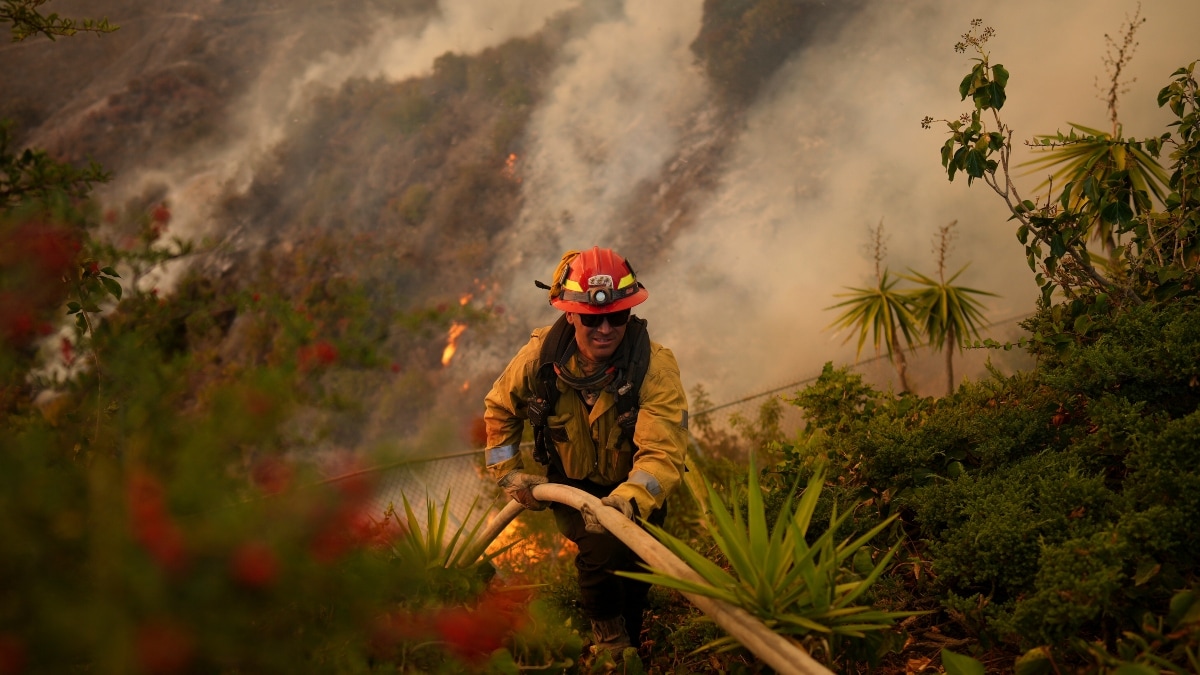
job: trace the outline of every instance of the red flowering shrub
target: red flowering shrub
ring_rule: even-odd
[[[158,204],[151,212],[151,219],[153,223],[159,226],[164,227],[169,224],[171,217],[171,212],[165,204]]]
[[[188,561],[185,538],[182,531],[167,511],[163,487],[157,478],[144,470],[136,469],[130,475],[127,485],[128,504],[131,528],[135,538],[146,550],[165,572],[179,574],[187,567]]]
[[[531,595],[525,590],[516,591],[499,588],[489,588],[471,604],[416,611],[399,611],[387,613],[377,618],[371,629],[371,645],[376,654],[387,657],[393,655],[397,644],[403,642],[421,642],[436,640],[444,646],[447,652],[473,666],[479,666],[488,659],[493,652],[506,646],[515,634],[522,630],[529,620],[527,606]]]
[[[318,366],[328,366],[337,361],[338,353],[335,347],[327,341],[321,341],[300,348],[297,353],[298,361],[301,370],[308,370]]]
[[[291,466],[283,459],[277,456],[267,456],[256,461],[251,468],[250,477],[253,483],[266,494],[276,494],[284,492],[290,486],[294,472]]]
[[[188,629],[172,619],[161,618],[144,623],[137,628],[134,634],[134,651],[140,671],[149,675],[168,675],[185,671],[193,660],[195,648],[194,639]]]
[[[440,610],[433,618],[433,624],[436,632],[451,652],[468,663],[477,664],[484,660],[493,652],[503,646],[509,638],[523,626],[528,617],[523,608],[529,598],[528,593],[490,589],[476,604],[473,608],[457,607]]]
[[[80,251],[80,239],[67,227],[46,222],[42,218],[0,224],[0,339],[14,346],[24,346],[39,335],[49,332],[47,322],[67,294],[68,286],[64,281],[70,274]]]
[[[279,576],[281,565],[277,555],[272,547],[260,541],[249,541],[240,545],[234,552],[230,561],[230,573],[232,577],[238,584],[251,589],[265,588],[274,584]]]
[[[16,675],[25,671],[28,660],[27,650],[23,641],[15,635],[0,633],[0,675]]]

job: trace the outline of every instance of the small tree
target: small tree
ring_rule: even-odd
[[[1105,60],[1110,72],[1110,84],[1104,96],[1111,122],[1111,133],[1074,123],[1068,123],[1072,130],[1068,133],[1037,135],[1027,146],[1042,152],[1041,156],[1021,165],[1054,170],[1037,189],[1046,188],[1056,182],[1064,186],[1063,198],[1070,209],[1081,214],[1091,232],[1091,239],[1111,253],[1119,244],[1115,226],[1133,217],[1151,211],[1151,195],[1161,204],[1166,201],[1168,174],[1140,144],[1126,142],[1118,116],[1119,95],[1125,90],[1121,76],[1137,46],[1134,37],[1137,29],[1146,19],[1139,19],[1140,9],[1124,28],[1122,43],[1118,46],[1108,37],[1109,49]]]
[[[1063,142],[1086,150],[1061,156],[1093,173],[1065,184],[1057,196],[1052,191],[1043,204],[1022,198],[1009,172],[1012,130],[999,117],[1009,76],[1003,65],[991,65],[984,47],[995,31],[977,19],[955,47],[958,52],[976,51],[975,65],[958,86],[961,97],[972,99],[973,109],[955,120],[945,120],[950,135],[941,148],[942,163],[950,180],[963,171],[969,182],[979,177],[1002,198],[1017,224],[1016,237],[1025,246],[1028,262],[1042,291],[1042,304],[1051,311],[1031,340],[1056,347],[1087,338],[1090,328],[1115,309],[1195,294],[1200,284],[1200,220],[1194,211],[1200,195],[1195,186],[1200,172],[1200,126],[1195,61],[1176,70],[1157,96],[1159,107],[1166,107],[1179,119],[1167,125],[1175,130],[1145,139],[1064,138]],[[1130,235],[1107,271],[1097,265],[1086,243],[1093,232],[1097,213],[1119,235]],[[1147,176],[1155,175],[1154,159],[1169,149],[1171,162],[1163,196],[1163,211],[1153,210],[1149,196],[1160,193],[1146,176],[1144,186],[1134,180],[1129,157],[1135,157]],[[1100,160],[1117,162],[1124,156],[1126,164],[1101,181],[1095,171]],[[1051,307],[1056,291],[1067,301]],[[1087,201],[1074,197],[1077,182]],[[1100,148],[1103,153],[1087,155],[1086,147]],[[926,116],[921,125],[928,129],[934,120]],[[1123,64],[1128,52],[1118,54],[1116,62]]]
[[[850,292],[836,295],[849,298],[826,309],[832,309],[842,307],[846,308],[830,327],[839,329],[846,328],[853,329],[844,341],[849,341],[856,330],[858,337],[856,357],[860,355],[868,334],[872,333],[875,352],[879,353],[882,343],[897,373],[901,392],[912,392],[907,375],[907,363],[900,341],[901,335],[909,348],[913,346],[913,335],[920,332],[920,327],[913,313],[913,299],[909,295],[893,289],[899,279],[889,279],[888,270],[881,265],[886,252],[882,221],[872,232],[876,278],[877,284],[872,288],[849,288]]]
[[[115,31],[119,27],[110,25],[106,19],[85,19],[79,20],[61,17],[56,13],[45,15],[38,11],[39,7],[45,4],[49,0],[1,0],[0,5],[0,23],[9,23],[13,42],[20,41],[33,35],[42,35],[53,41],[57,36],[70,36],[80,32],[106,33]]]
[[[952,394],[955,387],[953,368],[953,355],[955,346],[961,351],[969,337],[979,337],[978,327],[983,320],[982,306],[973,296],[994,296],[993,293],[952,284],[967,267],[961,268],[947,280],[945,276],[946,262],[952,238],[952,229],[958,221],[953,221],[940,229],[934,251],[937,257],[938,276],[936,280],[910,269],[910,274],[901,277],[920,285],[911,295],[915,302],[916,318],[934,348],[944,350],[945,356],[947,383],[947,395]]]

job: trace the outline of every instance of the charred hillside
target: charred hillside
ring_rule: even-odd
[[[50,44],[27,43],[1,48],[15,68],[5,70],[0,86],[7,93],[0,114],[17,119],[19,138],[71,163],[93,158],[114,173],[114,181],[97,192],[105,212],[100,234],[120,248],[148,235],[161,248],[173,235],[195,240],[196,250],[160,275],[141,275],[141,293],[175,293],[173,308],[150,329],[169,354],[189,355],[200,364],[192,405],[203,405],[205,388],[239,370],[282,361],[325,341],[337,347],[338,362],[327,383],[340,405],[303,414],[320,429],[290,440],[299,446],[357,447],[381,436],[414,434],[433,409],[475,410],[478,392],[495,374],[483,361],[446,370],[447,335],[457,325],[472,325],[465,342],[515,344],[529,328],[524,318],[507,315],[498,299],[514,262],[499,256],[528,199],[524,174],[533,116],[554,87],[557,69],[576,55],[567,47],[603,23],[621,20],[620,3],[590,4],[559,13],[534,32],[471,53],[441,52],[415,75],[397,79],[380,75],[334,78],[328,73],[370,51],[374,25],[394,21],[398,34],[419,35],[436,27],[442,8],[423,0],[393,3],[176,2],[152,8],[115,0],[97,4],[61,2],[57,12],[108,17],[120,31]],[[652,267],[674,238],[686,231],[718,180],[725,150],[738,134],[741,115],[753,96],[723,93],[719,83],[710,102],[676,124],[680,141],[670,157],[614,206],[620,224],[609,245],[638,248],[638,268]],[[692,47],[697,68],[729,74],[753,67],[758,84],[836,14],[807,3],[802,10],[768,3],[754,12],[729,10],[735,3],[707,2],[705,26]],[[553,247],[580,223],[566,210],[545,224],[541,245]],[[749,58],[737,47],[747,41],[770,47],[771,59]],[[804,31],[780,31],[772,17],[811,23]],[[113,331],[137,319],[113,316]]]
[[[370,33],[363,28],[381,20],[425,21],[436,8],[432,1],[338,3],[324,2],[280,3],[273,0],[242,0],[235,2],[174,1],[149,5],[121,0],[88,3],[63,0],[55,3],[55,11],[70,16],[105,16],[121,28],[113,33],[68,40],[30,40],[0,47],[6,65],[0,79],[5,96],[0,105],[0,117],[13,119],[28,142],[74,162],[90,156],[118,174],[157,164],[183,151],[224,141],[247,98],[265,82],[292,79],[324,54],[344,52],[362,43]]]

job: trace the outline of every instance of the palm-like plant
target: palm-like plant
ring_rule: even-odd
[[[1106,35],[1109,47],[1104,63],[1109,67],[1110,85],[1105,98],[1112,126],[1111,133],[1073,123],[1069,134],[1037,135],[1033,148],[1046,151],[1042,156],[1021,164],[1039,169],[1053,167],[1054,171],[1037,189],[1056,183],[1063,186],[1059,201],[1062,208],[1079,215],[1096,240],[1108,251],[1116,249],[1116,236],[1134,216],[1151,210],[1150,196],[1165,204],[1167,192],[1168,174],[1139,141],[1123,138],[1118,115],[1119,97],[1127,83],[1120,80],[1137,46],[1134,37],[1142,22],[1139,9],[1123,27],[1120,45]]]
[[[485,565],[512,546],[512,544],[489,554],[483,554],[483,549],[489,542],[479,540],[480,531],[486,523],[486,512],[471,527],[467,527],[478,503],[478,499],[473,500],[462,523],[451,532],[450,526],[450,493],[439,507],[428,496],[424,529],[406,496],[402,495],[404,518],[397,513],[393,505],[389,505],[385,518],[393,521],[401,535],[390,543],[391,552],[405,564],[430,571],[466,567],[476,564]]]
[[[752,459],[746,486],[745,514],[732,486],[730,507],[706,481],[710,508],[706,514],[707,528],[730,566],[729,572],[665,531],[647,523],[646,528],[664,545],[696,571],[702,580],[682,579],[652,568],[649,573],[619,573],[624,576],[724,601],[758,617],[775,632],[800,637],[811,650],[817,645],[832,656],[831,641],[865,637],[867,633],[887,630],[897,618],[912,616],[915,612],[888,612],[855,603],[885,570],[899,548],[899,541],[872,565],[863,565],[862,573],[854,571],[854,561],[862,558],[867,543],[889,526],[896,516],[886,519],[861,536],[835,541],[835,535],[850,513],[832,515],[828,528],[810,544],[806,537],[824,481],[824,471],[818,470],[810,479],[793,510],[794,490],[787,498],[773,526],[769,530],[757,472]],[[702,647],[725,649],[737,646],[733,638],[723,637]]]
[[[1165,201],[1169,176],[1165,170],[1143,147],[1142,142],[1123,138],[1119,124],[1111,133],[1069,122],[1071,130],[1068,134],[1036,135],[1034,148],[1045,150],[1041,156],[1020,164],[1033,170],[1051,168],[1053,172],[1037,189],[1058,184],[1063,186],[1059,201],[1062,208],[1078,213],[1089,225],[1093,240],[1097,241],[1107,250],[1114,250],[1121,224],[1128,223],[1133,217],[1152,210],[1151,195],[1161,203]]]
[[[860,288],[848,287],[849,293],[836,294],[835,297],[849,298],[826,309],[847,308],[828,328],[852,329],[845,341],[849,341],[856,331],[858,335],[856,359],[860,354],[870,332],[875,350],[879,354],[882,344],[896,370],[902,392],[911,392],[907,376],[907,363],[900,342],[901,335],[909,348],[913,346],[913,335],[919,333],[920,328],[912,310],[912,298],[907,294],[893,289],[898,279],[889,279],[888,272],[881,264],[885,253],[882,221],[873,231],[875,264],[877,284],[872,288]]]
[[[992,293],[963,286],[955,286],[954,282],[966,268],[965,266],[946,279],[945,274],[945,262],[950,247],[951,231],[958,221],[953,221],[939,230],[939,240],[935,250],[938,256],[938,280],[911,270],[909,275],[900,275],[905,279],[918,284],[918,288],[908,294],[914,304],[915,317],[933,347],[945,351],[948,396],[954,391],[953,356],[956,347],[960,353],[969,337],[979,337],[979,328],[984,319],[981,305],[973,296],[996,296]]]

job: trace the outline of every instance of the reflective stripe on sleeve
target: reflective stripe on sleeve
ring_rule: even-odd
[[[648,472],[639,469],[632,472],[629,476],[629,482],[640,484],[654,497],[660,496],[662,488],[657,478]]]
[[[486,464],[489,466],[508,460],[516,456],[519,448],[519,444],[510,444],[512,445],[500,446],[486,450]]]

